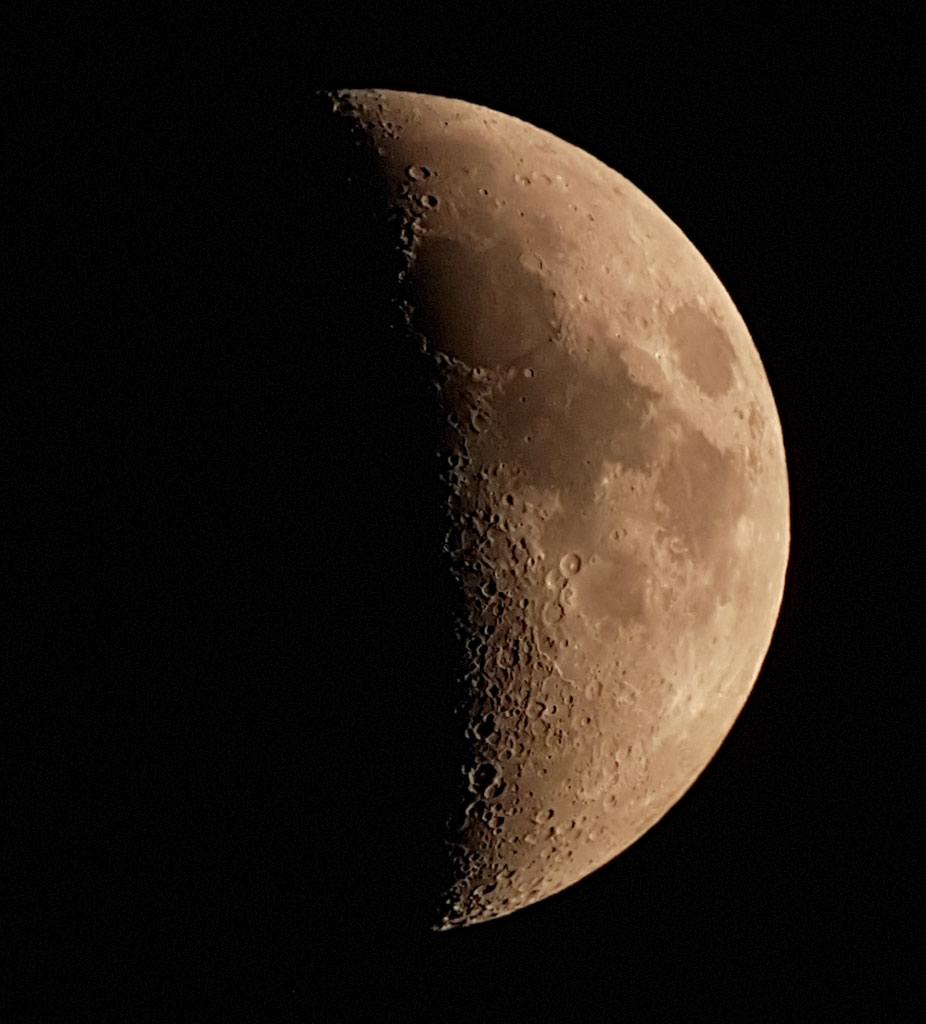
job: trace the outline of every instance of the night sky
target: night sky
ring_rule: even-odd
[[[880,13],[805,20],[733,8],[704,22],[701,5],[645,5],[644,10],[479,13],[382,5],[283,18],[218,9],[169,22],[56,7],[17,39],[24,67],[10,133],[29,222],[13,248],[12,445],[23,476],[13,492],[15,552],[27,569],[11,635],[23,662],[11,688],[17,779],[11,788],[14,852],[8,931],[20,982],[6,993],[8,1021],[45,1019],[56,1002],[68,1007],[61,1020],[474,1020],[764,1020],[897,1019],[922,951],[913,940],[914,736],[921,718],[912,534],[920,530],[914,465],[923,440],[914,368],[923,323],[915,281],[912,127],[915,117],[913,27]],[[753,694],[725,743],[692,789],[659,823],[616,860],[561,894],[496,922],[446,934],[418,934],[406,918],[397,880],[413,872],[415,823],[387,810],[397,784],[390,757],[425,763],[427,716],[400,672],[413,606],[385,609],[363,572],[404,573],[414,527],[394,508],[381,514],[355,453],[377,451],[378,480],[400,434],[371,428],[393,405],[359,350],[381,298],[367,268],[351,265],[364,214],[341,209],[325,139],[308,131],[311,92],[340,86],[409,89],[479,102],[553,132],[615,168],[664,209],[711,264],[747,323],[771,382],[784,432],[792,496],[792,552],[779,624]],[[381,775],[382,802],[368,787]]]

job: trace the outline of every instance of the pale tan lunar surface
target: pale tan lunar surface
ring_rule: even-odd
[[[714,755],[747,699],[768,649],[782,598],[789,543],[789,497],[781,428],[765,372],[743,320],[710,267],[683,233],[634,185],[584,151],[513,117],[457,100],[393,91],[347,90],[332,94],[333,109],[353,122],[386,174],[390,201],[399,209],[407,260],[399,281],[406,317],[431,365],[446,417],[448,563],[466,597],[465,643],[471,761],[461,767],[467,792],[466,818],[451,839],[457,878],[441,926],[471,924],[509,913],[570,886],[632,844],[680,798]]]

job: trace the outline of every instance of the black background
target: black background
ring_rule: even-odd
[[[915,277],[914,50],[910,20],[882,9],[835,19],[657,4],[638,9],[484,12],[348,6],[294,19],[201,8],[172,22],[52,6],[16,40],[10,153],[21,176],[25,228],[11,236],[13,451],[17,458],[11,555],[26,569],[11,642],[27,668],[11,673],[13,864],[8,935],[18,965],[7,1019],[44,1019],[57,1002],[75,1019],[374,1020],[675,1019],[733,1020],[895,1016],[912,993],[915,946],[913,757],[919,718],[912,536],[920,529],[915,466],[923,442],[914,370],[923,326]],[[383,300],[358,248],[366,213],[339,192],[329,140],[311,126],[313,89],[369,86],[430,92],[482,103],[540,126],[592,153],[633,181],[679,225],[713,266],[751,329],[779,405],[792,487],[793,545],[781,618],[754,693],[719,753],[687,796],[620,858],[560,895],[492,924],[445,934],[417,933],[401,892],[417,868],[408,782],[431,757],[424,707],[406,666],[426,674],[445,655],[439,635],[422,655],[416,636],[438,630],[443,606],[414,558],[421,482],[402,477],[395,446],[420,443],[394,414],[386,364],[362,350]],[[430,610],[408,623],[422,587]]]

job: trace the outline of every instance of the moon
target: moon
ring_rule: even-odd
[[[769,646],[782,600],[790,537],[788,480],[781,428],[766,373],[743,320],[714,272],[681,230],[635,186],[590,154],[519,119],[459,99],[372,89],[330,92],[331,114],[346,123],[367,170],[380,184],[396,231],[396,344],[416,346],[441,414],[436,458],[446,527],[440,557],[462,601],[455,627],[462,658],[443,685],[459,688],[458,719],[467,754],[458,767],[459,807],[447,808],[446,854],[453,873],[435,927],[443,930],[498,918],[557,893],[607,863],[654,825],[692,785],[727,735],[753,687]]]

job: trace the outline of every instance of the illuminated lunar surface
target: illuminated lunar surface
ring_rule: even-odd
[[[346,90],[331,94],[332,115],[345,119],[383,177],[386,199],[395,211],[402,266],[395,279],[397,303],[411,343],[419,346],[440,402],[447,529],[443,557],[463,599],[456,631],[466,651],[456,682],[469,754],[459,768],[461,805],[445,840],[455,875],[437,926],[447,928],[497,918],[560,891],[610,860],[643,834],[680,798],[714,755],[749,695],[769,645],[782,597],[789,542],[789,499],[781,429],[766,375],[745,324],[715,274],[683,233],[635,186],[586,152],[513,117],[457,100],[381,90]]]

